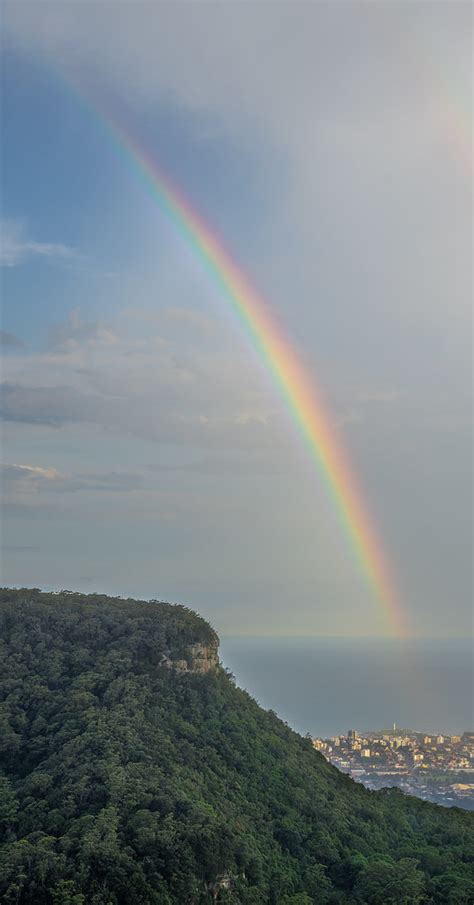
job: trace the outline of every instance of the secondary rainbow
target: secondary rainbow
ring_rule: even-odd
[[[260,357],[273,378],[282,396],[336,507],[341,522],[374,598],[382,610],[392,633],[406,637],[408,632],[407,622],[381,542],[378,538],[342,445],[315,385],[303,367],[294,349],[272,317],[265,302],[216,235],[193,206],[151,155],[118,120],[98,107],[79,89],[77,98],[94,112],[101,126],[107,130],[117,150],[146,186],[199,258],[243,323]]]

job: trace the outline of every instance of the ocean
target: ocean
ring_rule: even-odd
[[[360,731],[396,727],[435,733],[456,734],[473,728],[473,649],[469,639],[427,640],[410,640],[318,638],[269,638],[240,636],[221,638],[221,661],[234,675],[238,685],[247,690],[265,709],[272,709],[296,731],[318,738],[347,733],[349,727]]]

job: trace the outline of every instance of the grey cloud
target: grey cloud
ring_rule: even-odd
[[[191,332],[207,337],[214,337],[218,331],[218,327],[217,322],[202,312],[190,308],[180,307],[179,306],[168,308],[163,312],[164,317],[170,324],[174,324],[181,328],[183,327]]]
[[[0,406],[0,417],[5,421],[60,427],[66,423],[97,420],[97,411],[98,401],[95,397],[85,394],[70,386],[28,386],[3,382],[0,386],[1,391]]]
[[[125,493],[134,491],[142,488],[144,482],[142,475],[116,471],[104,472],[89,472],[73,474],[67,474],[55,468],[31,465],[0,463],[0,479],[7,494],[11,491],[30,496],[39,492],[56,493],[66,493],[83,491],[88,492]]]
[[[31,3],[5,3],[5,26],[13,45],[42,50],[71,72],[106,76],[137,100],[148,103],[171,96],[189,108],[216,111],[230,129],[242,116],[271,127],[281,138],[286,125],[286,142],[299,141],[295,126],[304,127],[308,112],[317,111],[333,120],[341,110],[355,122],[381,115],[388,119],[403,114],[406,108],[425,101],[426,85],[417,75],[418,59],[427,48],[426,29],[434,45],[442,31],[449,43],[457,42],[465,53],[470,54],[469,6],[463,4],[439,4],[425,8],[376,7],[368,3],[334,4],[305,4],[296,8],[291,4],[186,4],[150,5],[122,4],[120,17],[112,20],[109,4],[91,6],[82,4]],[[412,44],[402,56],[408,19]],[[161,66],[155,66],[158,53]],[[377,81],[372,78],[376,67]]]
[[[39,546],[31,545],[11,545],[7,544],[2,546],[2,552],[15,554],[20,553],[25,553],[40,552],[41,548]]]
[[[352,341],[360,331],[373,348],[374,369],[384,367],[383,340],[393,334],[396,349],[405,340],[407,320],[416,327],[406,345],[412,371],[416,368],[416,343],[430,338],[448,312],[459,311],[459,336],[465,336],[470,296],[471,203],[462,162],[452,138],[458,134],[469,156],[469,137],[455,117],[456,96],[469,98],[471,79],[471,12],[468,4],[371,4],[367,2],[294,4],[121,4],[121,17],[111,23],[110,4],[4,3],[6,37],[15,47],[43,53],[87,90],[88,78],[99,104],[101,82],[128,96],[131,105],[153,107],[161,100],[202,115],[194,118],[201,129],[203,114],[212,116],[221,129],[251,143],[272,186],[277,179],[269,227],[255,251],[255,268],[269,294],[282,308],[291,305],[306,323],[310,305],[321,313],[311,326],[323,346]],[[353,341],[352,358],[363,368],[357,343]]]
[[[23,347],[24,344],[22,340],[15,335],[4,330],[0,330],[0,346],[7,348],[18,348]]]
[[[0,463],[0,474],[3,480],[14,483],[18,481],[32,480],[37,481],[50,481],[55,479],[58,474],[55,468],[47,468],[40,466],[23,465],[6,463]]]
[[[259,454],[253,449],[244,450],[244,454],[238,458],[234,455],[229,455],[225,457],[215,457],[181,463],[171,464],[160,463],[147,465],[148,470],[156,474],[179,473],[186,473],[210,476],[248,475],[249,473],[282,474],[288,470],[288,460],[287,449],[274,450],[274,455],[270,461],[268,454]]]
[[[53,489],[59,492],[69,492],[86,491],[118,493],[125,493],[134,491],[142,488],[144,481],[141,475],[116,472],[109,472],[107,473],[89,473],[67,476],[61,476],[59,480],[55,482]]]
[[[172,343],[152,334],[137,340],[117,336],[95,323],[84,323],[75,312],[65,324],[55,325],[49,349],[46,353],[34,353],[17,360],[10,358],[8,370],[10,378],[1,387],[0,415],[5,421],[58,428],[75,424],[97,425],[105,431],[140,437],[152,441],[210,448],[270,449],[278,444],[281,404],[258,379],[246,353],[225,341],[203,348],[193,343],[189,348],[178,336]],[[185,320],[195,324],[190,312],[185,312]]]
[[[279,432],[278,423],[250,415],[217,413],[199,414],[185,409],[174,411],[165,400],[160,406],[156,391],[143,396],[135,394],[122,397],[113,397],[87,394],[69,386],[38,387],[3,384],[0,416],[6,421],[59,428],[67,424],[91,423],[100,425],[103,429],[124,434],[130,434],[158,442],[196,445],[205,448],[264,448],[271,449]]]
[[[24,501],[26,500],[16,501],[6,500],[2,502],[2,517],[6,519],[13,518],[27,519],[28,521],[41,520],[56,510],[52,507],[49,502],[36,500],[32,501]]]

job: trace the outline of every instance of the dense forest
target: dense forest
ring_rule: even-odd
[[[305,905],[335,903],[467,905],[474,902],[474,815],[457,809],[445,810],[395,791],[370,792],[330,766],[312,745],[239,689],[217,660],[217,635],[203,619],[184,607],[91,595],[3,589],[0,594],[1,651],[0,770],[0,901],[16,905],[200,905],[213,901],[246,905]]]

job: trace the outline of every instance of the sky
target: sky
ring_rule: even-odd
[[[175,182],[251,279],[325,401],[360,486],[413,635],[463,636],[472,625],[472,324],[472,96],[472,8],[470,3],[287,2],[103,3],[2,3],[2,323],[2,584],[148,597],[184,603],[204,614],[222,635],[383,635],[395,631],[370,590],[324,483],[296,430],[287,406],[222,291],[148,189],[103,121],[111,113]]]

